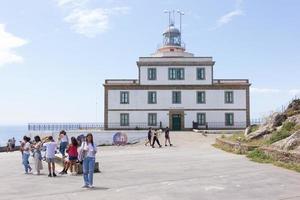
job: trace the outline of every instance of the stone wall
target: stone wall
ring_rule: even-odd
[[[276,149],[269,147],[260,147],[259,150],[263,151],[265,154],[269,156],[273,159],[277,161],[293,163],[300,164],[300,154],[292,151],[287,151]]]
[[[221,138],[216,138],[216,144],[220,146],[221,148],[224,147],[225,149],[229,149],[230,151],[242,154],[246,154],[249,151],[251,151],[257,148],[258,148],[258,146],[250,145],[245,144],[240,142],[235,142],[231,141]]]

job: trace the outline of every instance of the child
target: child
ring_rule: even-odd
[[[68,155],[68,159],[66,160],[64,164],[64,168],[62,172],[59,173],[62,174],[67,174],[67,171],[70,167],[71,174],[73,170],[73,165],[75,165],[77,161],[78,157],[78,153],[77,149],[78,147],[78,143],[75,137],[72,137],[71,140],[71,144],[68,146],[67,151]],[[76,172],[76,169],[75,170]]]
[[[160,143],[158,137],[159,139],[159,131],[157,128],[154,132],[152,146],[152,148],[155,148],[154,144],[155,146],[155,143],[156,141],[160,148],[162,147]]]
[[[165,133],[165,146],[167,146],[167,142],[169,142],[169,145],[172,146],[170,139],[169,130],[168,126],[167,128],[166,126]]]
[[[48,177],[53,177],[51,176],[55,177],[58,176],[55,173],[55,161],[54,163],[55,156],[55,152],[57,148],[57,145],[52,136],[49,136],[48,138],[48,142],[44,143],[43,146],[46,147],[46,160],[48,164],[48,167],[49,173]],[[52,171],[51,169],[51,164],[52,166]],[[52,172],[52,175],[51,173]]]
[[[151,126],[148,130],[147,140],[145,144],[146,147],[148,143],[151,145],[152,134],[152,130]]]
[[[22,162],[24,166],[25,170],[25,174],[28,174],[29,171],[30,173],[32,169],[29,163],[30,151],[31,150],[30,147],[31,147],[30,142],[30,138],[26,136],[23,137],[24,142],[23,140],[24,145],[21,147],[22,157]]]

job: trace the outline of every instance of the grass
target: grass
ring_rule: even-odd
[[[266,144],[271,144],[283,139],[287,138],[288,137],[292,134],[295,129],[295,125],[297,125],[293,122],[285,122],[280,130],[273,133],[268,141],[266,141]]]
[[[285,168],[291,170],[298,172],[300,172],[300,165],[298,164],[286,162],[277,161],[272,158],[264,153],[263,151],[256,149],[247,154],[247,157],[252,161],[260,163],[269,163],[279,167]]]

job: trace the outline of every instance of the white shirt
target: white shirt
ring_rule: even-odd
[[[61,137],[61,142],[68,142],[68,136],[67,135],[63,135],[62,139]]]
[[[87,146],[87,143],[84,144],[84,149],[87,153],[86,156],[89,157],[95,157],[95,155],[97,152],[97,147],[94,147],[90,142]]]
[[[24,149],[23,153],[28,154],[30,154],[30,143],[28,142],[26,142],[23,148]],[[26,149],[27,149],[27,150],[26,151]]]
[[[58,145],[54,142],[48,142],[46,143],[42,146],[46,147],[46,158],[53,158],[55,157],[55,153],[57,146]]]

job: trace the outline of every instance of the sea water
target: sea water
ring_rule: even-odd
[[[58,132],[28,132],[27,125],[9,125],[5,126],[1,125],[0,128],[0,146],[6,146],[8,139],[10,139],[14,137],[16,141],[17,146],[22,139],[24,135],[28,136],[32,138],[33,140],[34,136],[39,135],[42,137],[51,135],[54,136],[54,139],[57,140]],[[99,145],[108,144],[112,144],[113,142],[113,135],[120,131],[106,131],[105,130],[99,131],[88,130],[84,131],[67,131],[69,138],[72,136],[77,136],[82,134],[85,135],[89,132],[93,133],[94,139],[98,146]],[[128,142],[132,143],[140,141],[146,139],[147,135],[147,130],[135,130],[137,131],[131,130],[133,131],[121,131],[122,132],[126,134],[128,139]]]
[[[23,136],[26,135],[27,131],[27,125],[9,125],[5,126],[1,125],[0,128],[0,146],[6,146],[8,139],[10,139],[14,137],[16,140],[16,145],[18,145],[20,140],[22,140]]]

